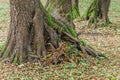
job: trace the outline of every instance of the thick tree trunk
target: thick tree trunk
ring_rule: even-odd
[[[43,17],[41,15],[43,14],[39,7],[40,3],[39,0],[32,0],[34,1],[28,0],[23,1],[25,0],[20,1],[22,0],[10,0],[10,14],[11,18],[10,29],[8,37],[7,43],[1,55],[1,57],[6,58],[7,58],[7,57],[11,59],[11,63],[13,60],[14,62],[16,58],[16,62],[24,62],[28,61],[28,56],[30,55],[29,53],[34,51],[36,54],[40,56],[40,55],[44,55],[45,53],[44,37],[43,34]]]
[[[55,63],[56,63],[59,61],[59,57],[63,56],[63,55],[70,61],[74,62],[68,55],[63,52],[65,52],[64,48],[62,48],[61,42],[66,42],[75,46],[73,47],[76,48],[84,53],[87,53],[95,57],[100,55],[99,52],[93,51],[95,50],[85,44],[84,46],[84,42],[79,40],[77,36],[76,32],[73,28],[73,27],[56,18],[57,17],[52,17],[44,8],[41,3],[40,0],[23,0],[25,1],[19,0],[10,0],[11,20],[10,29],[6,46],[4,47],[3,51],[0,56],[4,59],[3,62],[12,62],[19,63],[41,59],[42,56],[46,55],[46,51],[48,52],[49,49],[53,52],[51,53],[53,57],[52,61]],[[44,61],[43,59],[41,62]],[[63,11],[66,12],[66,11],[67,10]],[[50,61],[52,60],[47,60]],[[69,7],[71,7],[70,5]],[[69,3],[69,0],[68,1]]]
[[[110,22],[108,16],[109,9],[110,3],[111,0],[94,0],[93,2],[88,9],[86,15],[86,19],[89,20],[89,23],[96,23],[100,21],[100,20],[105,24],[109,24]]]
[[[55,19],[58,19],[65,23],[70,24],[73,26],[74,26],[73,23],[73,19],[79,17],[80,16],[79,11],[79,6],[78,8],[79,1],[77,0],[48,0],[48,2],[46,6],[47,9]]]

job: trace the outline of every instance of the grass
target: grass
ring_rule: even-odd
[[[96,64],[91,64],[88,60],[79,58],[80,64],[77,66],[74,65],[74,64],[66,62],[62,64],[57,65],[53,65],[42,68],[38,63],[31,64],[29,63],[19,65],[7,64],[1,64],[0,67],[0,80],[100,80],[98,79],[105,80],[120,80],[120,43],[120,24],[120,5],[119,7],[120,0],[112,0],[112,1],[109,14],[110,19],[113,23],[117,24],[118,27],[110,27],[112,26],[99,28],[95,29],[81,29],[81,24],[78,22],[74,23],[76,24],[77,27],[78,25],[77,31],[82,31],[85,33],[80,35],[85,41],[91,45],[96,49],[102,51],[100,52],[106,53],[105,55],[111,60],[97,59],[93,58],[89,56],[89,58]],[[0,0],[0,52],[6,40],[9,24],[10,20],[9,11],[9,1],[7,0]],[[82,15],[86,10],[87,8],[90,4],[91,0],[80,0],[80,11]],[[45,0],[41,0],[43,1]]]

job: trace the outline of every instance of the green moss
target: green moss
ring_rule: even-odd
[[[67,31],[67,32],[75,38],[77,38],[77,35],[74,29],[72,29],[74,28],[70,26]]]
[[[0,53],[1,53],[3,45],[1,43],[0,46]]]
[[[68,13],[68,19],[72,20],[73,19],[73,15],[71,11],[69,12]]]
[[[15,64],[19,62],[17,60],[19,59],[15,58],[13,62]]]
[[[58,43],[61,42],[61,38],[58,37],[57,40]]]
[[[86,41],[81,38],[79,39],[83,46],[87,46],[87,43],[85,42]]]
[[[53,2],[55,1],[51,0],[52,1],[48,8],[48,10],[53,10],[54,8],[55,3]]]
[[[92,23],[96,22],[98,14],[97,12],[98,10],[98,0],[94,0],[88,9],[84,14],[83,17],[89,17],[90,22]]]
[[[79,18],[80,16],[79,10],[78,9],[76,5],[73,5],[72,8],[72,17],[75,18]]]

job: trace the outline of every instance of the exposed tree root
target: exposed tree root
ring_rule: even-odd
[[[36,11],[34,15],[33,21],[33,25],[32,28],[34,31],[31,30],[30,33],[32,35],[28,35],[31,37],[29,37],[26,35],[21,35],[23,39],[21,39],[20,38],[19,36],[15,35],[11,36],[14,37],[14,36],[18,37],[16,41],[13,40],[17,38],[15,38],[9,39],[8,37],[8,43],[7,44],[1,55],[2,58],[9,58],[1,62],[6,63],[7,61],[11,63],[11,62],[20,63],[24,61],[22,60],[28,60],[23,62],[25,62],[29,61],[33,62],[36,61],[40,61],[41,65],[45,66],[51,64],[49,63],[57,64],[64,61],[69,61],[77,65],[77,63],[76,58],[73,59],[70,55],[69,52],[65,51],[68,49],[66,48],[65,50],[65,44],[61,44],[63,43],[67,43],[70,47],[70,45],[74,45],[73,49],[74,48],[80,51],[86,55],[87,54],[88,54],[94,57],[98,57],[102,55],[102,54],[94,50],[94,49],[87,45],[83,45],[82,41],[80,41],[74,28],[68,24],[67,24],[60,20],[56,19],[49,14],[44,8],[42,5],[42,3],[40,3],[40,9],[42,10],[37,9],[34,11]],[[22,43],[22,44],[19,45],[19,43],[16,44],[17,40],[19,41],[18,39],[22,40],[21,41]],[[72,57],[76,57],[77,55],[81,56],[80,53]],[[25,27],[29,25],[25,25],[23,28],[27,28]],[[29,52],[28,50],[28,45],[30,48]],[[30,41],[29,42],[26,40],[30,39]],[[26,29],[22,30],[25,32],[27,32],[23,30],[28,30]],[[6,51],[8,51],[8,54],[6,54]],[[11,43],[9,41],[12,40]],[[49,57],[46,55],[50,55]],[[41,13],[42,15],[42,16],[40,15]],[[16,27],[19,28],[19,27],[20,26]],[[9,33],[12,34],[12,33],[13,32]],[[17,51],[17,52],[14,51],[18,50]],[[22,41],[24,40],[24,42],[23,42]],[[18,52],[21,51],[20,53]],[[72,52],[71,55],[73,54]],[[42,11],[42,14],[41,12]],[[6,50],[7,49],[9,50]]]

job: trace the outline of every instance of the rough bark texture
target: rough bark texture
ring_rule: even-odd
[[[17,0],[10,0],[11,20],[10,29],[7,42],[5,47],[4,47],[3,51],[0,56],[1,57],[5,60],[1,61],[4,63],[9,62],[21,63],[23,62],[32,61],[32,62],[37,60],[38,61],[42,62],[43,65],[48,63],[44,63],[44,58],[42,58],[42,56],[46,55],[46,51],[49,52],[49,49],[52,53],[52,58],[51,60],[47,59],[48,61],[49,62],[54,62],[56,65],[59,61],[59,57],[62,57],[63,59],[63,56],[67,58],[68,60],[69,61],[74,62],[69,56],[68,54],[64,53],[65,51],[63,46],[63,49],[61,43],[64,42],[74,45],[74,48],[83,51],[81,52],[89,54],[95,57],[98,56],[100,56],[99,52],[97,52],[89,46],[85,45],[78,39],[75,29],[73,29],[73,27],[56,18],[51,16],[45,9],[40,1],[40,0]],[[71,7],[70,5],[69,7]],[[80,53],[79,55],[81,55]],[[69,0],[68,1],[69,3]]]
[[[104,21],[104,24],[109,24],[110,22],[108,16],[109,8],[111,0],[94,0],[93,2],[88,9],[86,15],[86,19],[89,20],[89,23],[96,23],[101,20],[102,20],[103,23]]]
[[[1,57],[6,58],[7,58],[7,57],[11,59],[11,62],[15,60],[13,59],[16,59],[16,62],[24,62],[28,61],[28,57],[30,52],[34,52],[38,55],[43,55],[45,52],[44,38],[43,33],[43,20],[42,13],[39,7],[40,3],[39,0],[31,0],[33,1],[29,0],[10,0],[10,17],[11,15],[10,29],[8,37],[7,43],[1,55]]]
[[[47,9],[55,19],[58,19],[65,23],[70,24],[73,26],[74,26],[73,23],[73,19],[79,17],[80,16],[79,11],[79,6],[78,8],[79,1],[77,0],[48,0],[46,7]]]

